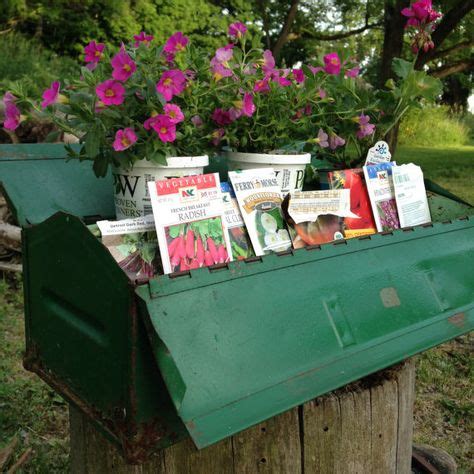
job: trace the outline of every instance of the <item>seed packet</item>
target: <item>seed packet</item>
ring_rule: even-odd
[[[232,249],[232,255],[234,259],[239,260],[254,256],[253,248],[241,214],[239,206],[232,186],[227,182],[221,182],[221,188],[225,212],[224,224],[228,231]]]
[[[165,273],[188,270],[220,263],[224,263],[232,260],[231,248],[228,233],[224,227],[224,207],[218,173],[212,173],[150,182],[148,183],[163,267]]]
[[[311,191],[304,192],[298,191],[290,194],[283,204],[283,213],[292,231],[290,234],[292,238],[294,248],[298,249],[310,245],[317,245],[346,238],[344,220],[350,218],[356,220],[361,218],[351,212],[350,189],[339,189],[337,190]]]
[[[260,256],[271,252],[283,251],[291,247],[291,239],[282,215],[281,208],[282,199],[281,190],[272,168],[264,168],[238,171],[230,171],[229,176],[240,207],[241,212],[256,255]]]
[[[97,226],[102,236],[102,242],[131,280],[150,278],[162,271],[159,254],[157,238],[153,216],[149,215],[144,217],[114,221],[98,221]]]
[[[396,229],[400,227],[395,198],[392,176],[392,170],[396,162],[389,162],[387,163],[381,163],[374,165],[364,166],[364,173],[375,222],[378,232]]]
[[[349,238],[372,234],[376,232],[376,227],[373,216],[363,171],[361,168],[351,169],[332,171],[329,174],[329,184],[331,189],[350,189],[350,211],[357,216],[357,218],[349,217],[344,218],[344,232],[345,238]]]
[[[393,167],[393,179],[396,203],[401,227],[420,225],[431,221],[430,212],[425,188],[424,184],[423,173],[419,166],[412,164],[406,164]]]

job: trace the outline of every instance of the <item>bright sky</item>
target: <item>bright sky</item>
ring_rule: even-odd
[[[474,113],[474,95],[471,95],[468,99],[468,108],[469,112]]]

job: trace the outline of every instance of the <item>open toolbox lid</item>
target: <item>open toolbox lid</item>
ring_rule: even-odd
[[[157,278],[136,290],[146,308],[145,320],[155,357],[177,411],[196,445],[201,448],[311,399],[473,329],[474,317],[474,218],[466,217],[458,220],[374,235],[256,259],[252,262],[234,262],[218,270],[197,270]]]
[[[59,211],[64,211],[85,219],[112,218],[116,215],[113,200],[113,183],[110,171],[105,178],[99,179],[94,175],[90,161],[81,161],[74,159],[66,161],[67,152],[62,144],[16,144],[14,145],[1,145],[0,150],[0,186],[4,188],[4,193],[9,202],[10,207],[19,225],[38,224]]]

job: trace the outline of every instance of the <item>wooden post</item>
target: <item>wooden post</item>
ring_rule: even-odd
[[[157,453],[145,464],[138,466],[126,465],[115,448],[98,433],[81,413],[70,407],[71,469],[72,474],[93,474],[98,473],[133,474],[251,474],[261,472],[288,474],[315,473],[327,474],[348,473],[352,474],[389,473],[407,474],[411,473],[411,464],[415,370],[413,361],[408,360],[403,363],[372,375],[329,394],[318,398],[202,450],[198,451],[189,439]]]

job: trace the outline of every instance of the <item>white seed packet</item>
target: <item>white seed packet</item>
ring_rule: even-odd
[[[350,199],[350,189],[341,189],[339,190],[317,191],[296,191],[292,193],[289,203],[288,212],[295,224],[299,224],[303,222],[312,222],[317,220],[320,215],[327,215],[329,214],[341,217],[359,218],[357,215],[351,212]]]
[[[401,228],[405,227],[419,225],[431,222],[430,212],[425,188],[424,184],[423,173],[419,166],[412,164],[406,164],[398,166],[393,166],[392,173],[396,202]]]
[[[384,141],[378,141],[374,146],[369,149],[366,160],[365,165],[372,165],[376,164],[389,162],[391,159],[391,155],[388,144]]]
[[[271,252],[283,251],[291,247],[291,239],[281,212],[282,195],[280,186],[272,168],[263,168],[238,171],[230,171],[229,176],[241,210],[242,215],[256,255],[260,256]]]

